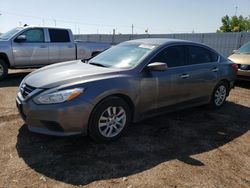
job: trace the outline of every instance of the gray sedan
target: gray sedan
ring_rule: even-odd
[[[26,76],[20,85],[16,100],[17,106],[21,115],[28,127],[30,131],[44,134],[62,136],[81,134],[85,135],[88,134],[97,141],[105,142],[114,140],[118,138],[123,134],[130,123],[164,113],[200,105],[209,104],[214,108],[218,108],[222,106],[234,84],[236,76],[237,66],[227,59],[222,56],[212,49],[204,45],[187,41],[167,39],[142,39],[125,42],[111,48],[88,61],[81,60],[61,63],[45,67],[37,70]]]

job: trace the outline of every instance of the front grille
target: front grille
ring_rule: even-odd
[[[22,93],[23,98],[25,98],[32,92],[37,88],[30,86],[26,84],[22,84],[21,88],[20,89],[21,95]]]

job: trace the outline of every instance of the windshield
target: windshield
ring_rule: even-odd
[[[249,54],[250,54],[250,42],[247,43],[241,47],[238,51],[238,53]]]
[[[131,68],[139,64],[140,60],[150,53],[156,46],[147,44],[130,44],[126,43],[111,48],[103,52],[89,61],[89,64],[98,65],[98,64],[105,67],[119,68],[124,69]]]
[[[18,28],[15,28],[1,35],[0,34],[0,39],[4,40],[8,40],[9,39],[14,35],[21,30],[23,29],[20,27],[16,27]]]

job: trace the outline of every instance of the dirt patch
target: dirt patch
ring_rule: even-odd
[[[0,187],[71,187],[78,186],[101,187],[226,187],[250,187],[250,86],[249,82],[239,82],[228,98],[227,103],[220,110],[214,111],[204,107],[199,107],[159,116],[130,126],[127,134],[116,142],[109,144],[95,144],[87,137],[76,137],[60,138],[40,135],[29,132],[19,116],[15,106],[15,98],[17,87],[22,79],[27,73],[20,73],[13,71],[8,79],[0,83],[0,105],[1,109],[0,120]]]

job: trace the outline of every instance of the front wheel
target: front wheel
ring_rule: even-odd
[[[6,62],[0,59],[0,80],[2,80],[7,77],[8,73],[8,67],[6,63],[4,63]]]
[[[220,82],[219,82],[215,88],[212,96],[211,101],[210,103],[213,108],[220,108],[225,102],[227,95],[229,91],[229,88],[227,83],[222,81]]]
[[[89,133],[92,139],[93,138],[95,141],[100,142],[107,142],[115,140],[121,136],[125,131],[131,120],[131,116],[130,109],[128,105],[123,99],[116,97],[109,97],[103,101],[98,104],[92,113],[89,126]]]

